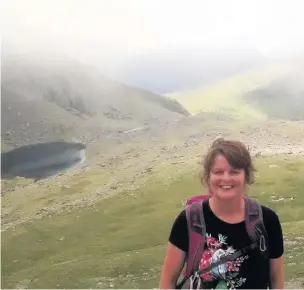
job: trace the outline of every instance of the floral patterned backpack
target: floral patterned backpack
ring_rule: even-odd
[[[205,266],[200,264],[204,249],[208,238],[206,235],[206,228],[203,210],[203,203],[207,202],[211,195],[198,195],[187,200],[186,207],[186,213],[189,236],[189,247],[186,264],[186,268],[179,280],[175,288],[177,289],[200,289],[201,282],[207,276],[203,276],[216,267],[221,267],[224,263],[228,263],[236,259],[240,256],[255,248],[259,249],[263,256],[267,259],[268,255],[267,246],[267,233],[263,221],[262,210],[260,204],[256,201],[246,196],[244,197],[245,201],[245,222],[247,231],[249,236],[252,241],[252,244],[236,252],[229,253],[220,257],[217,261],[212,261]],[[227,285],[219,285],[222,287],[227,288]]]

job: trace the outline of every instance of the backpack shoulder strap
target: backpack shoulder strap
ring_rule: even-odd
[[[202,253],[203,252],[206,238],[206,228],[204,215],[203,210],[203,204],[209,200],[207,199],[203,200],[194,203],[186,207],[186,213],[188,229],[189,237],[189,244],[187,260],[186,275],[190,276],[193,269],[198,269],[199,264]]]
[[[258,245],[260,249],[260,251],[264,252],[265,251],[267,246],[266,241],[267,237],[267,233],[264,225],[262,208],[260,204],[256,201],[248,197],[245,197],[245,222],[247,231],[249,236],[252,241],[253,242],[258,243]]]

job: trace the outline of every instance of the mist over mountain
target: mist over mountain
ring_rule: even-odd
[[[221,79],[253,68],[260,65],[266,60],[258,50],[250,46],[230,47],[218,49],[204,47],[186,46],[174,46],[144,54],[140,54],[130,57],[123,57],[111,58],[104,60],[98,65],[100,70],[116,79],[125,83],[150,90],[154,92],[163,94],[190,89],[217,81]]]

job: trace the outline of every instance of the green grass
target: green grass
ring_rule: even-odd
[[[270,83],[270,81],[283,74],[286,70],[285,66],[280,66],[275,64],[271,64],[263,67],[254,69],[247,72],[230,77],[200,88],[190,91],[180,92],[169,94],[167,96],[176,100],[182,104],[187,110],[193,114],[196,114],[202,112],[213,112],[221,114],[240,120],[248,119],[255,120],[267,120],[267,115],[261,111],[258,107],[246,102],[243,98],[244,94],[261,86],[264,86]]]
[[[1,180],[1,190],[4,192],[8,191],[13,190],[17,187],[21,188],[24,186],[26,186],[33,183],[33,181],[32,179],[28,179],[21,177],[15,177],[15,178],[8,180]]]
[[[202,192],[197,171],[193,169],[169,179],[167,173],[154,178],[150,178],[145,185],[130,194],[130,192],[106,199],[98,204],[62,215],[49,217],[11,229],[2,233],[2,288],[26,287],[36,288],[153,288],[158,286],[159,276],[165,253],[165,248],[172,223],[177,214],[183,209],[182,200],[186,197]],[[286,245],[286,266],[287,280],[304,277],[303,253],[304,241],[299,238],[304,236],[304,196],[303,192],[304,184],[303,176],[304,168],[304,157],[272,158],[258,158],[256,162],[258,173],[255,185],[250,189],[250,195],[256,198],[266,205],[276,210],[282,223]],[[282,197],[295,197],[293,201],[273,201],[271,196]],[[273,163],[280,167],[272,167]]]

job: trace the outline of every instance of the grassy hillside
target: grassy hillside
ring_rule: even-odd
[[[169,232],[174,218],[183,208],[182,202],[184,198],[202,191],[197,175],[197,167],[192,169],[182,164],[178,165],[161,166],[155,171],[146,174],[148,178],[143,186],[133,191],[128,191],[118,196],[110,197],[90,207],[78,209],[62,215],[49,216],[37,221],[14,227],[2,233],[2,288],[26,287],[33,288],[157,288]],[[304,244],[304,215],[302,209],[304,205],[303,186],[304,157],[261,157],[256,160],[258,172],[256,183],[250,190],[250,195],[278,212],[284,230],[286,277],[287,281],[304,278],[303,254]],[[86,183],[87,178],[77,180],[83,183],[81,188],[92,187],[91,182]],[[289,284],[287,288],[300,288],[304,286],[302,279],[302,285]],[[92,172],[96,182],[98,172]],[[66,195],[70,190],[66,188]],[[99,173],[101,178],[103,173]]]
[[[278,64],[270,64],[239,74],[200,88],[190,91],[172,93],[167,95],[181,103],[181,104],[193,114],[197,114],[203,112],[210,112],[222,114],[235,119],[258,120],[263,120],[267,119],[267,112],[260,110],[258,106],[254,106],[254,104],[247,101],[242,97],[247,93],[256,89],[257,88],[266,86],[273,80],[285,74],[288,69],[288,65]]]
[[[106,135],[112,131],[127,130],[148,124],[165,123],[190,114],[177,102],[157,94],[128,86],[110,79],[103,75],[93,67],[85,65],[63,54],[46,53],[28,54],[18,51],[12,50],[4,45],[2,52],[2,81],[1,86],[2,108],[2,135],[6,142],[15,145],[19,145],[62,138],[81,137],[85,135],[88,139]]]
[[[256,106],[262,112],[271,118],[283,119],[287,119],[296,121],[300,120],[304,120],[304,85],[303,81],[304,71],[303,72],[303,66],[298,70],[294,70],[293,72],[272,81],[267,85],[249,92],[244,96],[244,100]]]

